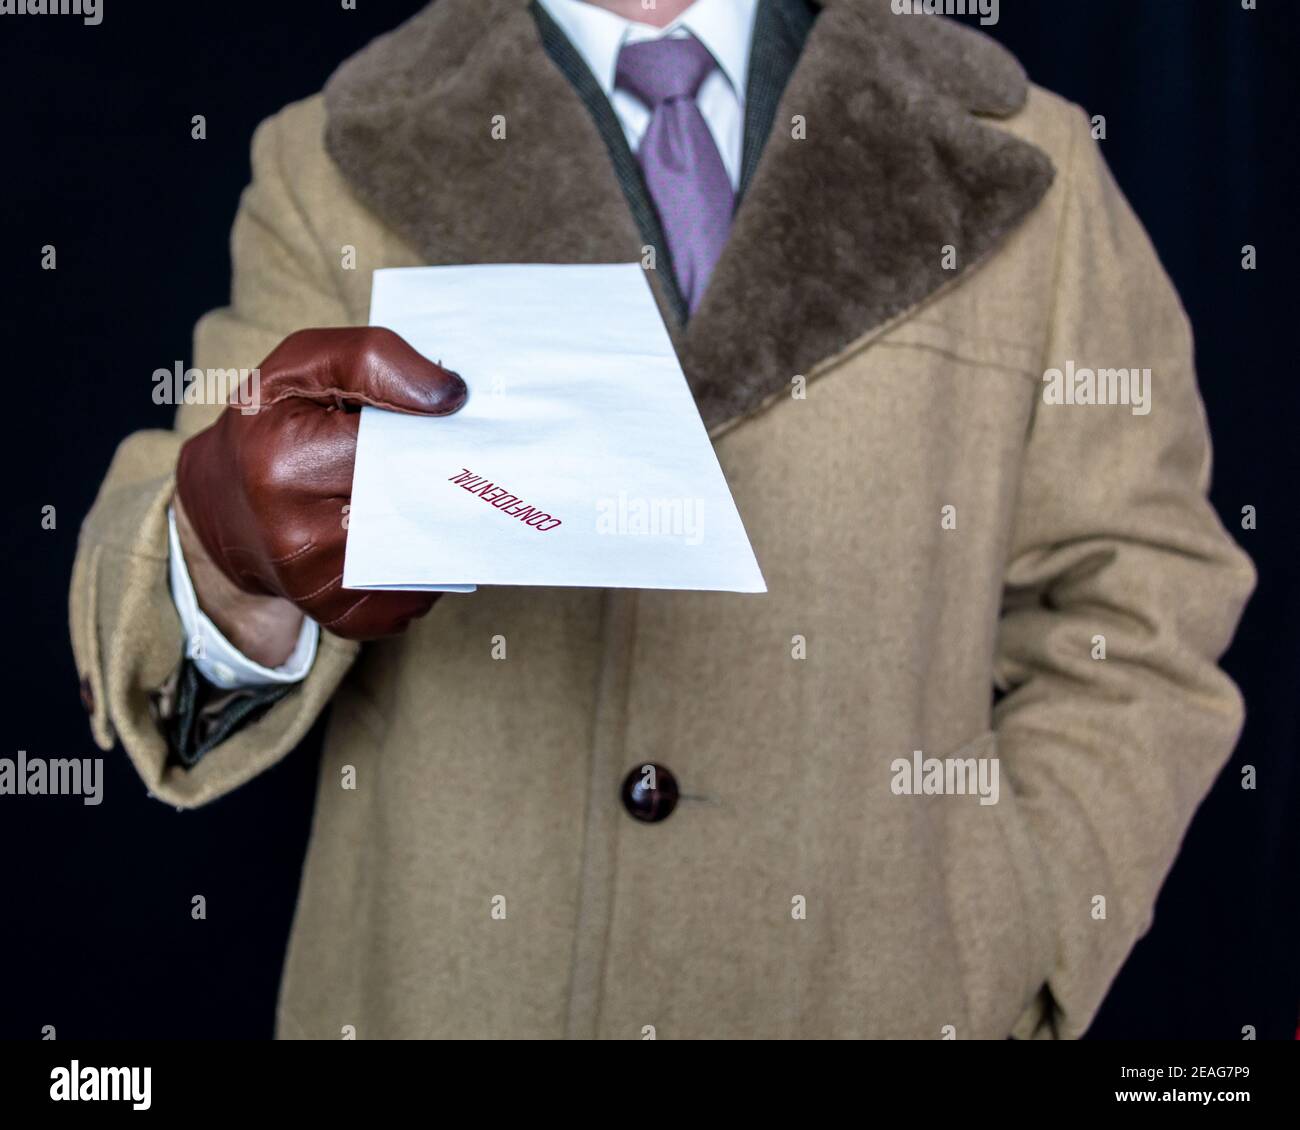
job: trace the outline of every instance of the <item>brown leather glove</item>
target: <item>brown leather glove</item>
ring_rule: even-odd
[[[187,441],[180,450],[176,493],[202,545],[221,571],[244,592],[285,598],[332,633],[352,639],[370,639],[400,632],[412,619],[427,612],[438,594],[361,592],[341,588],[346,532],[344,521],[350,496],[361,405],[370,405],[404,413],[445,416],[462,407],[468,392],[461,377],[425,359],[392,330],[365,328],[309,329],[289,335],[260,366],[260,408],[251,415],[229,406],[211,427]]]

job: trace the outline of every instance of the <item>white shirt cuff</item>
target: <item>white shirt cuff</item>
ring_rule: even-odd
[[[319,639],[319,625],[305,616],[296,647],[284,664],[274,668],[265,667],[250,659],[233,646],[200,608],[184,559],[175,521],[174,509],[169,506],[169,572],[171,593],[184,631],[186,654],[209,682],[224,689],[296,683],[305,678],[314,662]]]

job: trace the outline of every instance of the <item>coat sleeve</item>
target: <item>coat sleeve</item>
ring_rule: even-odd
[[[214,422],[220,406],[187,404],[178,409],[175,429],[135,432],[120,445],[80,534],[70,593],[70,626],[76,664],[88,696],[94,740],[106,751],[119,739],[148,787],[158,798],[182,807],[195,807],[236,787],[279,760],[297,744],[319,714],[355,658],[358,646],[323,632],[315,664],[306,680],[252,723],[231,736],[190,770],[169,763],[168,748],[151,704],[182,660],[183,635],[169,590],[167,509],[173,490],[176,458],[184,439]],[[231,305],[202,317],[195,330],[194,367],[201,369],[252,369],[290,332],[304,327],[348,324],[347,313],[331,271],[283,173],[286,146],[307,144],[283,113],[259,126],[252,145],[253,181],[242,197],[232,234],[233,278]]]
[[[1024,1016],[1015,1034],[1078,1036],[1088,1027],[1121,965],[1152,922],[1154,903],[1194,813],[1232,753],[1244,716],[1239,692],[1218,666],[1254,584],[1253,566],[1224,530],[1207,499],[1211,456],[1187,316],[1144,231],[1112,178],[1081,114],[1076,117],[1060,228],[1054,304],[1043,369],[1151,369],[1149,413],[1122,405],[1054,404],[1038,393],[1007,570],[997,658],[997,683],[1007,693],[995,710],[999,759],[1027,834],[1022,865],[1040,877],[1036,924],[1050,939],[1042,1005]]]

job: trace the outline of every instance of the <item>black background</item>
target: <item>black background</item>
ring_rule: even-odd
[[[1244,690],[1250,714],[1242,744],[1195,822],[1157,909],[1156,924],[1124,969],[1094,1028],[1095,1037],[1239,1038],[1248,1024],[1263,1038],[1291,1038],[1300,1012],[1300,897],[1296,827],[1300,606],[1296,597],[1297,369],[1283,335],[1295,328],[1295,66],[1300,3],[1265,0],[1252,12],[1236,0],[1004,0],[992,34],[1016,52],[1034,80],[1107,117],[1105,152],[1179,288],[1197,331],[1201,383],[1216,444],[1214,503],[1260,569],[1260,586],[1225,665]],[[133,429],[169,426],[172,410],[152,404],[152,371],[189,359],[193,320],[228,297],[227,231],[248,174],[248,144],[254,125],[287,102],[314,93],[344,57],[420,8],[419,0],[363,0],[350,12],[337,0],[229,0],[176,3],[105,0],[103,24],[89,28],[73,17],[0,16],[0,166],[3,170],[2,325],[6,437],[2,756],[98,756],[87,729],[67,638],[66,595],[77,531],[117,442]],[[62,1038],[266,1037],[272,1032],[274,999],[311,813],[319,730],[291,758],[235,794],[197,812],[180,813],[149,798],[120,750],[106,757],[104,805],[89,808],[72,798],[0,798],[0,1037],[36,1038],[47,1024]],[[58,271],[40,270],[42,245],[57,246]],[[1259,270],[1241,271],[1241,247],[1258,247]],[[207,896],[208,920],[190,919],[192,895]],[[192,115],[206,115],[208,140],[191,140]],[[1244,505],[1258,508],[1258,530],[1239,528]],[[41,507],[57,506],[57,529],[41,529]],[[1246,763],[1259,775],[1255,792],[1238,784]]]

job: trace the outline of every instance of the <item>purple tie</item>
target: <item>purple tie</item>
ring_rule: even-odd
[[[695,312],[727,239],[734,203],[733,189],[714,140],[694,98],[716,64],[708,49],[696,38],[662,38],[623,46],[618,57],[615,85],[643,102],[653,113],[637,156],[662,224],[677,281],[691,313]]]

